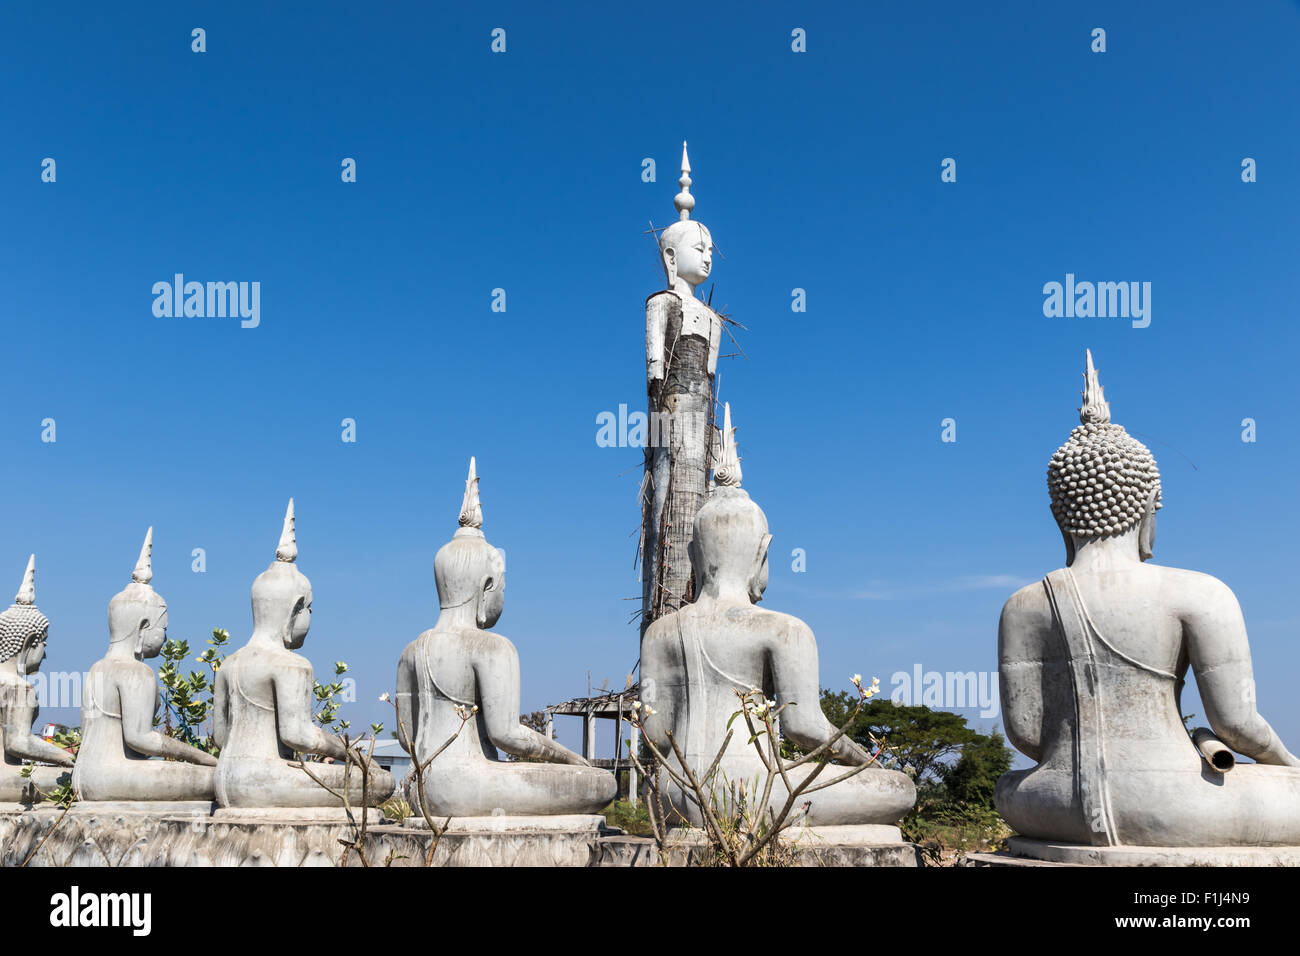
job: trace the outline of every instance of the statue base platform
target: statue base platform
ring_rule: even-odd
[[[271,825],[289,825],[293,826],[314,825],[349,825],[348,811],[340,805],[336,807],[306,808],[216,808],[210,818],[212,824]],[[385,819],[383,812],[373,807],[368,810],[367,825],[384,823]],[[362,808],[352,808],[352,820],[359,824],[362,816]]]
[[[297,809],[218,808],[204,802],[100,802],[74,803],[70,810],[48,805],[36,808],[0,807],[0,864],[7,866],[177,867],[192,866],[362,866],[360,856],[339,843],[359,836],[341,808]],[[458,817],[437,841],[432,861],[433,866],[533,866],[602,867],[685,866],[712,863],[710,847],[686,833],[662,856],[653,839],[625,835],[598,815]],[[807,828],[790,844],[791,862],[803,865],[882,866],[918,866],[917,848],[900,840],[894,827],[842,828]],[[365,847],[368,862],[374,866],[423,867],[435,835],[421,821],[385,821],[373,807],[367,820]]]
[[[215,802],[211,801],[75,801],[68,809],[69,815],[86,816],[115,816],[144,814],[162,816],[179,815],[190,817],[197,815],[205,818],[210,816],[216,808]]]
[[[1031,865],[1035,862],[1060,865],[1136,867],[1233,867],[1244,866],[1291,867],[1300,866],[1300,847],[1205,847],[1097,846],[1049,842],[1012,836],[1005,851],[997,854],[972,854],[973,865]]]
[[[898,827],[890,825],[865,825],[790,827],[782,836],[783,854],[788,854],[790,864],[802,866],[877,866],[916,867],[921,865],[920,853],[915,845],[905,842]],[[709,864],[713,853],[703,829],[669,829],[666,850],[660,851],[651,840],[648,847],[631,843],[632,838],[608,841],[606,866],[633,865],[653,865],[666,855],[668,865],[685,866]]]
[[[480,832],[489,833],[529,831],[560,831],[580,833],[605,831],[609,829],[605,817],[600,815],[565,814],[561,815],[528,815],[524,816],[502,815],[467,817],[451,817],[446,833]],[[404,828],[428,831],[428,825],[422,815],[418,814],[403,820],[401,824]],[[434,823],[441,827],[447,819],[433,816]]]

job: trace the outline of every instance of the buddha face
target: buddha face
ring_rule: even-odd
[[[711,269],[712,242],[710,232],[701,224],[690,220],[672,225],[664,234],[662,252],[665,269],[671,284],[674,277],[682,279],[693,290],[709,276]]]

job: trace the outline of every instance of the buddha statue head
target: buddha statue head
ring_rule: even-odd
[[[725,404],[722,430],[716,437],[713,454],[713,489],[695,517],[690,551],[697,596],[706,594],[710,596],[746,594],[752,603],[760,602],[768,582],[769,569],[767,557],[772,538],[764,512],[741,487],[742,473],[728,404]]]
[[[681,190],[673,200],[680,218],[659,235],[659,247],[669,289],[681,295],[694,297],[694,289],[710,275],[713,246],[709,230],[701,223],[690,219],[690,213],[696,203],[689,191],[691,183],[689,162],[684,141],[682,161]]]
[[[477,627],[490,628],[498,621],[503,609],[505,572],[504,555],[487,542],[481,529],[482,514],[475,460],[472,456],[459,518],[459,526],[451,541],[440,548],[434,559],[435,580],[441,610],[456,613],[459,609],[472,610]]]
[[[149,527],[130,583],[109,601],[108,614],[111,646],[127,641],[135,657],[142,659],[157,657],[166,641],[167,609],[165,601],[150,585],[152,577],[151,561],[152,531]]]
[[[36,672],[45,656],[50,621],[35,606],[34,555],[30,555],[23,579],[13,605],[0,614],[0,663],[14,661],[17,673],[21,676]]]
[[[1111,422],[1110,411],[1089,350],[1086,356],[1085,385],[1079,425],[1052,457],[1047,473],[1052,512],[1063,535],[1067,551],[1067,565],[1073,562],[1076,548],[1084,543],[1119,538],[1137,529],[1136,541],[1140,559],[1146,561],[1153,556],[1156,511],[1162,507],[1160,477],[1155,459],[1144,444],[1130,436],[1122,426]]]
[[[302,646],[309,631],[312,607],[312,592],[310,582],[295,565],[297,554],[294,503],[292,497],[288,504],[275,559],[266,570],[256,578],[252,587],[252,605],[255,634],[278,638],[286,649],[296,649]]]

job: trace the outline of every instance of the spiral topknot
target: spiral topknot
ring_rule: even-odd
[[[1161,483],[1156,461],[1147,446],[1130,436],[1122,426],[1109,422],[1109,405],[1104,399],[1089,352],[1087,360],[1086,387],[1080,425],[1073,429],[1069,439],[1052,457],[1047,473],[1052,512],[1058,524],[1065,533],[1085,537],[1108,537],[1125,533],[1142,521],[1149,498],[1155,492],[1155,508],[1160,508]]]

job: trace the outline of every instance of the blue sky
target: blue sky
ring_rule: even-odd
[[[646,225],[671,221],[681,140],[690,140],[696,210],[726,258],[715,259],[713,299],[741,323],[747,356],[721,362],[722,396],[732,402],[748,490],[766,511],[775,537],[767,605],[803,617],[818,635],[823,684],[842,687],[853,672],[996,670],[997,613],[1010,592],[1063,563],[1043,481],[1047,460],[1075,423],[1085,346],[1093,349],[1115,418],[1152,447],[1166,488],[1156,561],[1215,573],[1237,591],[1251,632],[1262,709],[1293,748],[1300,747],[1300,705],[1290,687],[1300,665],[1289,546],[1300,530],[1289,488],[1299,460],[1294,376],[1300,6],[1164,3],[942,4],[813,9],[751,2],[676,10],[508,4],[473,10],[418,4],[134,4],[124,9],[7,5],[0,13],[0,276],[7,373],[1,379],[4,521],[0,584],[17,588],[28,552],[38,553],[38,604],[53,622],[47,670],[85,670],[107,647],[106,601],[127,582],[145,527],[155,526],[154,584],[170,603],[171,632],[199,647],[212,626],[228,627],[236,647],[252,632],[247,589],[273,556],[286,499],[296,497],[301,567],[314,583],[316,616],[305,650],[322,677],[343,658],[359,683],[353,724],[382,718],[401,648],[437,618],[431,558],[454,529],[468,457],[478,456],[487,537],[508,552],[507,607],[498,628],[519,646],[525,710],[621,682],[637,660],[635,549],[640,451],[595,444],[599,412],[644,406],[642,301],[664,283]],[[261,282],[261,322],[153,316],[151,286],[180,272],[194,280]],[[1152,321],[1043,317],[1043,284],[1078,279],[1152,282]],[[342,158],[357,159],[357,183],[340,182]],[[191,53],[191,28],[207,30],[207,53]],[[944,157],[957,159],[957,183],[939,181]],[[506,53],[489,51],[493,27],[507,30]],[[1090,52],[1092,28],[1107,30],[1107,52]],[[1241,182],[1242,158],[1257,160],[1258,182]],[[57,160],[57,182],[41,183],[42,158]],[[657,182],[641,182],[642,158],[657,160]],[[793,28],[807,30],[807,53],[791,52]],[[790,311],[794,287],[806,289],[808,312]],[[939,441],[946,417],[957,420],[957,443]],[[1257,420],[1258,441],[1241,442],[1244,417]],[[492,289],[506,289],[507,312],[491,312]],[[57,442],[41,442],[42,419],[56,419]],[[342,419],[356,419],[357,442],[341,442]],[[806,549],[807,571],[791,571],[793,548]],[[199,546],[208,570],[190,571]]]

